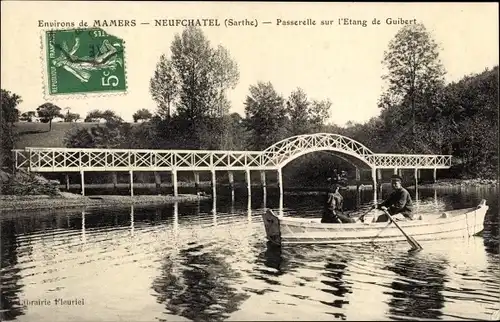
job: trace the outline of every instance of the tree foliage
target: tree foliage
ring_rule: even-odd
[[[389,43],[388,50],[384,52],[383,64],[387,69],[387,73],[382,77],[387,83],[387,91],[380,97],[379,106],[383,109],[397,109],[397,113],[389,115],[396,117],[393,121],[395,125],[404,128],[410,127],[411,138],[405,137],[406,145],[412,152],[418,152],[419,147],[413,145],[412,140],[417,134],[418,129],[416,125],[419,120],[425,120],[437,109],[441,108],[442,100],[442,90],[444,86],[444,79],[445,71],[439,59],[439,47],[423,24],[406,25],[399,30],[395,36]]]
[[[205,36],[200,28],[188,27],[180,34],[176,35],[171,45],[171,60],[167,59],[165,55],[161,56],[154,75],[151,80],[151,92],[161,111],[167,110],[166,115],[170,115],[170,104],[175,102],[177,114],[194,123],[205,116],[220,117],[228,113],[229,106],[225,92],[237,84],[239,77],[237,64],[232,59],[228,51],[223,47],[212,48],[209,41]]]
[[[153,116],[151,112],[147,109],[144,108],[137,111],[133,114],[133,119],[135,123],[136,123],[141,120],[143,121],[147,121],[151,119]]]
[[[150,80],[150,91],[152,96],[158,107],[157,114],[164,119],[169,119],[172,114],[172,105],[178,98],[180,91],[180,79],[172,63],[172,61],[167,59],[166,55],[162,54],[156,66],[156,69],[153,76]]]
[[[33,122],[33,118],[37,116],[35,115],[38,114],[34,111],[28,111],[23,113],[22,113],[19,118],[20,121],[31,122]]]
[[[47,121],[49,124],[49,131],[51,131],[52,127],[52,120],[57,117],[64,117],[61,113],[61,108],[58,106],[52,103],[47,102],[39,106],[36,110],[42,122],[46,123]]]
[[[108,109],[103,111],[95,109],[89,112],[88,113],[84,120],[84,122],[95,122],[99,120],[99,119],[103,119],[107,122],[115,123],[119,123],[123,122],[123,119],[113,111]]]
[[[14,123],[18,121],[20,112],[17,107],[22,101],[20,96],[5,89],[1,89],[1,104],[0,127],[1,146],[0,155],[0,168],[6,167],[10,169],[12,165],[12,155],[11,151],[14,147],[16,136],[14,130]]]
[[[286,121],[286,110],[284,104],[284,100],[275,90],[273,86],[270,82],[264,83],[259,81],[256,85],[251,85],[249,89],[250,94],[246,97],[245,106],[246,120],[245,125],[251,134],[249,144],[252,149],[260,150],[266,148],[282,139],[286,137],[286,131],[285,127]]]
[[[64,115],[64,122],[74,122],[80,119],[80,114],[76,113],[69,112]]]

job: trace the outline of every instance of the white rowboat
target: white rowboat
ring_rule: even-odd
[[[311,219],[282,216],[275,215],[269,208],[262,216],[268,240],[275,244],[329,244],[382,242],[405,241],[405,237],[402,233],[391,221],[378,223],[322,223],[320,218]],[[422,219],[407,221],[397,221],[407,234],[419,241],[454,238],[467,238],[481,232],[484,227],[484,220],[488,207],[484,198],[477,207],[447,211],[440,214],[425,214]]]

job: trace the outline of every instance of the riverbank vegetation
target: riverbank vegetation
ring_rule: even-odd
[[[214,47],[199,28],[187,28],[180,34],[176,35],[169,52],[162,55],[151,75],[150,92],[157,104],[157,109],[152,115],[141,107],[134,115],[135,124],[126,123],[113,111],[93,110],[84,120],[92,123],[99,119],[106,122],[87,125],[70,126],[56,144],[68,147],[97,148],[194,149],[243,150],[261,150],[287,137],[309,133],[326,132],[344,135],[360,142],[376,153],[449,154],[453,156],[453,167],[448,171],[441,172],[442,176],[461,179],[496,179],[498,171],[498,66],[485,66],[484,72],[464,76],[461,80],[446,84],[444,76],[446,71],[439,58],[439,47],[423,24],[402,27],[388,45],[383,62],[386,72],[382,77],[387,83],[378,101],[381,114],[362,124],[350,121],[343,127],[329,121],[330,114],[335,112],[334,98],[310,97],[299,86],[290,93],[281,96],[270,82],[259,81],[249,87],[244,103],[245,115],[230,112],[232,106],[226,94],[240,82],[238,64],[221,44]],[[331,175],[334,167],[353,173],[353,167],[330,154],[312,153],[293,161],[285,170],[285,182],[293,181],[295,185],[317,182]],[[16,140],[16,133],[21,133],[22,146],[38,146],[36,134],[21,130],[30,123],[15,123],[18,119],[17,106],[22,97],[2,89],[2,136],[2,163],[9,168],[12,161],[8,155]],[[47,133],[55,133],[60,126],[55,122]],[[100,176],[88,174],[91,182]]]

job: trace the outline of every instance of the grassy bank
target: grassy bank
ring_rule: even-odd
[[[45,196],[41,195],[29,196],[0,196],[0,212],[9,212],[23,210],[41,210],[80,207],[97,207],[101,208],[110,207],[136,205],[158,205],[178,202],[193,201],[210,198],[210,196],[182,195],[175,197],[171,195],[163,195],[159,196],[155,195],[125,196],[102,195],[96,196],[85,197],[78,195],[64,192],[59,196]]]

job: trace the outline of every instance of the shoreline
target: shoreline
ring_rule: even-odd
[[[36,211],[67,208],[105,208],[121,206],[140,205],[154,205],[171,204],[177,202],[186,202],[210,199],[212,196],[199,196],[191,194],[179,194],[176,198],[172,195],[150,195],[126,196],[110,195],[82,196],[65,192],[62,192],[60,196],[37,195],[29,196],[0,196],[0,214],[6,212],[31,211]]]

